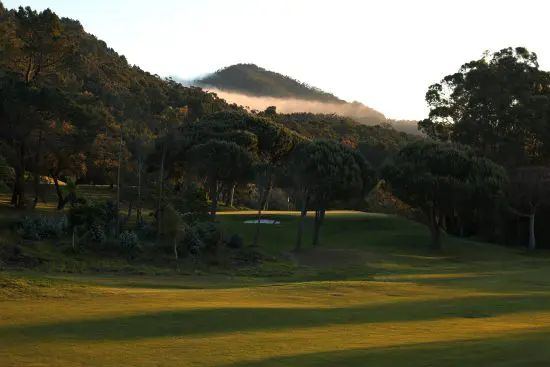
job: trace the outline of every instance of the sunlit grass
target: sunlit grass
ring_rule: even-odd
[[[415,359],[429,352],[431,364],[443,359],[450,365],[459,365],[461,360],[477,366],[490,366],[496,350],[508,356],[503,365],[518,365],[550,356],[546,343],[550,330],[550,277],[542,278],[536,286],[529,286],[530,274],[502,273],[445,273],[381,275],[370,281],[321,281],[272,284],[268,282],[245,279],[185,277],[179,278],[106,277],[70,277],[38,278],[2,277],[17,283],[28,297],[19,300],[7,298],[0,302],[0,355],[3,359],[2,366],[248,366],[361,366],[372,360],[383,366],[392,366],[399,362],[411,366],[426,366],[426,357]],[[521,345],[527,337],[532,355],[510,355],[510,350]],[[522,287],[487,286],[512,277],[523,283]],[[466,345],[476,349],[476,355],[465,355],[458,352]],[[164,288],[165,283],[181,285],[180,289]],[[550,273],[539,266],[537,276]],[[461,279],[461,283],[448,283],[449,279]],[[481,278],[485,286],[476,288]],[[11,286],[4,280],[5,288]]]
[[[350,212],[329,213],[322,234],[321,246],[313,251],[309,245],[312,217],[308,218],[303,253],[280,255],[293,249],[298,213],[269,212],[264,215],[281,221],[281,225],[262,225],[260,250],[281,256],[273,265],[291,268],[291,275],[268,278],[259,270],[259,277],[251,277],[246,269],[234,273],[185,276],[62,275],[29,273],[0,275],[0,366],[195,366],[199,367],[284,366],[513,366],[546,365],[550,357],[550,266],[546,257],[525,256],[520,250],[446,237],[443,252],[433,252],[428,248],[429,235],[422,225],[394,217]],[[246,244],[250,244],[255,225],[243,224],[254,212],[220,214],[220,219],[229,233],[242,233]]]

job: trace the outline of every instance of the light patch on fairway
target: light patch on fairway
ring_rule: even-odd
[[[492,272],[490,273],[445,273],[423,274],[406,274],[378,276],[375,278],[378,280],[383,280],[387,281],[396,280],[406,280],[413,281],[411,280],[432,279],[442,279],[465,278],[477,278],[485,276],[491,276],[496,274]]]

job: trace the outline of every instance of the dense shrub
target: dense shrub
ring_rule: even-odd
[[[154,225],[152,225],[143,221],[143,224],[137,228],[136,233],[141,240],[146,241],[153,241],[155,240],[157,235],[157,231]]]
[[[198,257],[205,254],[210,254],[214,255],[217,254],[219,248],[222,244],[224,239],[224,231],[220,224],[216,222],[201,222],[192,226],[188,226],[183,237],[183,246],[187,251],[187,252],[193,256]]]
[[[230,238],[227,244],[228,247],[234,249],[239,249],[243,247],[244,240],[243,239],[240,235],[236,234],[233,234]]]
[[[97,202],[91,201],[86,201],[80,202],[73,207],[71,209],[69,213],[69,219],[71,227],[80,226],[90,229],[95,225],[100,225],[104,227],[108,226],[111,223],[116,220],[116,205],[110,200],[108,201]]]
[[[248,266],[262,264],[267,260],[263,253],[257,249],[251,248],[242,248],[232,254],[232,260],[233,266],[241,267],[242,266]]]
[[[90,230],[90,238],[91,242],[96,243],[102,244],[103,243],[107,240],[107,235],[106,235],[104,226],[99,223],[95,223],[91,225]]]
[[[120,234],[119,238],[119,242],[120,246],[124,249],[136,249],[139,245],[139,239],[136,233],[132,231],[125,231]]]
[[[67,232],[70,225],[66,216],[59,217],[40,215],[41,216],[29,217],[30,216],[25,217],[21,223],[21,234],[23,238],[33,240],[57,239]]]
[[[199,230],[202,236],[204,246],[204,250],[210,253],[215,254],[223,242],[224,238],[224,232],[222,227],[219,223],[215,222],[204,222],[199,226]]]
[[[199,231],[197,226],[189,226],[185,231],[182,242],[184,248],[188,254],[194,257],[200,257],[201,251],[204,246],[201,235]]]

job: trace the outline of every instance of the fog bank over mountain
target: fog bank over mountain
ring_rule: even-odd
[[[388,124],[399,130],[415,134],[419,134],[416,121],[399,121],[387,119],[384,114],[359,102],[347,102],[330,93],[282,74],[267,70],[253,64],[236,64],[219,70],[215,72],[192,81],[184,81],[174,78],[185,84],[198,86],[216,94],[229,102],[247,107],[251,110],[263,111],[270,106],[276,106],[278,112],[285,113],[307,112],[311,113],[334,114],[349,117],[362,124],[373,125]]]

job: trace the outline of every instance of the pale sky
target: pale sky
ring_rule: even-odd
[[[78,19],[87,30],[143,69],[162,76],[175,75],[188,79],[240,62],[252,63],[308,83],[350,101],[357,100],[383,113],[389,118],[418,119],[426,117],[427,111],[424,95],[429,85],[454,72],[465,62],[479,58],[485,50],[495,51],[508,46],[524,46],[538,54],[541,68],[550,68],[550,46],[547,16],[550,9],[549,1],[523,0],[380,0],[376,1],[358,0],[153,0],[1,0],[7,8],[27,5],[40,10],[49,7],[61,16]]]

